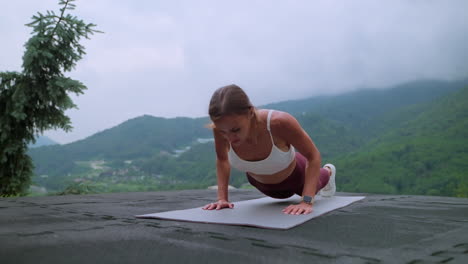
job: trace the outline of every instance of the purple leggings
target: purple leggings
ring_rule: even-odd
[[[300,153],[296,152],[296,166],[292,173],[283,181],[279,183],[275,184],[264,184],[257,181],[247,173],[247,178],[250,183],[260,191],[269,197],[281,199],[287,198],[292,196],[295,194],[302,196],[304,184],[305,174],[305,169],[307,162],[306,158]],[[320,174],[316,193],[324,187],[328,182],[330,177],[328,169],[320,168]]]

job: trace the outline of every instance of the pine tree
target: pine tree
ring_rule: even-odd
[[[32,37],[25,43],[25,52],[23,56],[22,72],[0,72],[0,196],[11,196],[25,194],[30,185],[33,172],[33,165],[31,159],[27,154],[27,144],[35,142],[35,135],[41,134],[47,129],[62,129],[67,132],[72,129],[70,118],[65,115],[65,110],[76,107],[68,93],[82,94],[87,87],[80,82],[64,76],[64,72],[70,72],[85,53],[84,47],[78,43],[82,37],[87,38],[98,31],[94,29],[96,25],[92,24],[86,24],[80,19],[64,12],[75,9],[74,0],[59,0],[60,15],[56,15],[54,11],[47,11],[46,14],[38,13],[32,17],[32,22],[26,25],[33,28]]]

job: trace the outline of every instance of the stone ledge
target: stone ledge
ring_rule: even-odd
[[[245,227],[133,218],[134,215],[201,206],[214,200],[217,192],[211,190],[189,190],[185,191],[100,194],[94,195],[6,198],[0,199],[0,255],[2,264],[11,263],[171,263],[175,262],[196,263],[307,263],[468,263],[468,199],[443,197],[395,195],[370,195],[364,200],[314,219],[290,230],[282,231]],[[230,195],[232,202],[263,197],[257,190],[231,190]],[[363,195],[359,194],[339,193],[336,195]]]

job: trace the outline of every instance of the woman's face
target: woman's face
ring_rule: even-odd
[[[236,146],[242,144],[248,137],[250,133],[251,121],[252,119],[250,113],[245,115],[232,115],[224,116],[218,120],[214,122],[216,128],[230,143],[232,145]]]

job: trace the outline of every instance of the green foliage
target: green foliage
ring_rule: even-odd
[[[23,194],[29,185],[33,167],[31,160],[26,153],[28,144],[35,142],[35,135],[40,134],[49,129],[63,129],[68,132],[71,128],[70,120],[65,114],[66,110],[75,107],[68,93],[82,94],[85,87],[81,82],[65,77],[62,73],[72,70],[85,53],[84,48],[78,41],[83,37],[87,38],[97,30],[93,30],[94,24],[87,24],[69,14],[65,15],[65,10],[70,10],[74,8],[73,0],[60,0],[60,15],[56,15],[53,11],[49,11],[45,14],[39,13],[32,17],[33,21],[26,25],[33,28],[32,36],[25,45],[26,50],[23,56],[22,72],[0,72],[0,196],[9,196]]]
[[[96,193],[96,188],[89,184],[82,182],[76,182],[78,183],[73,183],[66,187],[64,191],[56,193],[58,194],[56,195],[71,195],[69,194],[78,195],[87,194]]]
[[[344,155],[337,159],[336,163],[343,169],[337,179],[342,190],[349,191],[379,192],[385,189],[385,193],[438,195],[447,196],[468,197],[467,181],[468,157],[468,103],[468,87],[449,95],[423,107],[424,111],[410,120],[370,141],[360,150],[351,154]],[[376,182],[380,183],[376,186],[372,185]]]

